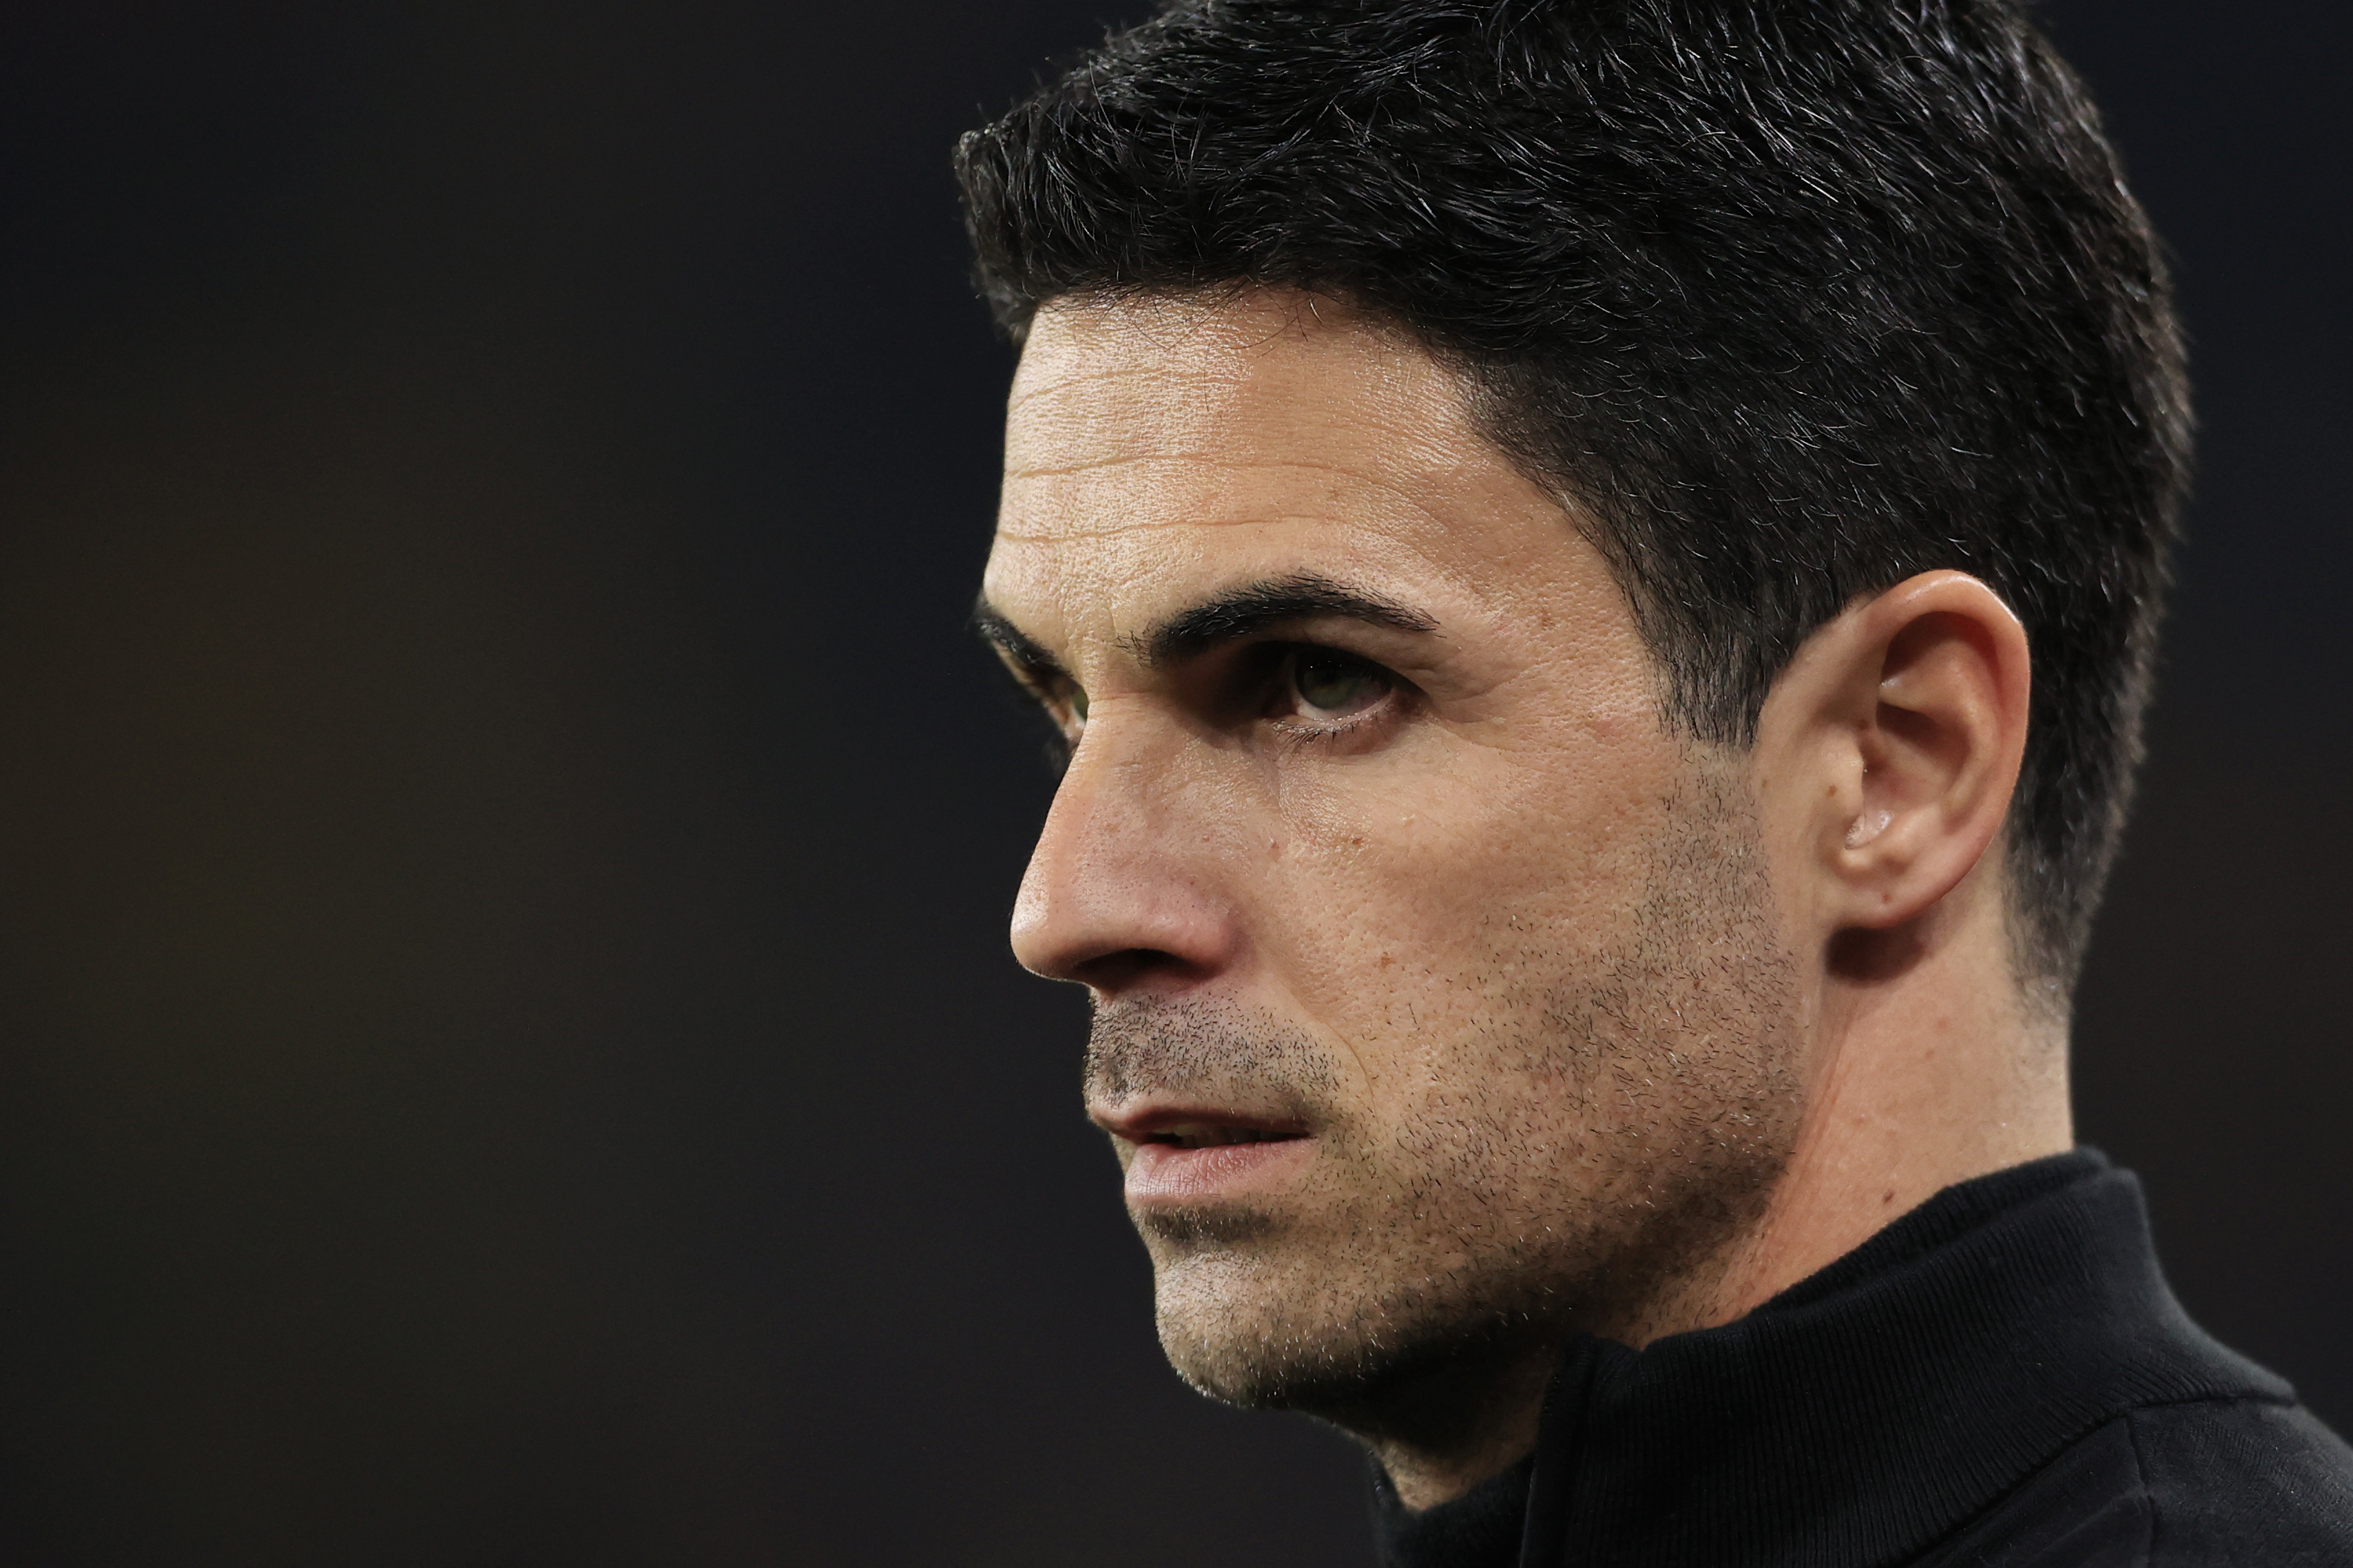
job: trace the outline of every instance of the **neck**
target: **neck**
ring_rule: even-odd
[[[1810,1029],[1807,1109],[1788,1161],[1759,1217],[1609,1324],[1583,1324],[1638,1348],[1665,1335],[1728,1323],[1852,1250],[1883,1227],[1949,1185],[2071,1148],[2063,1018],[2039,1018],[2020,1002],[1996,884],[1990,876],[1911,927],[1843,942],[1831,956]],[[1450,1362],[1384,1394],[1377,1411],[1334,1412],[1333,1420],[1365,1442],[1408,1508],[1436,1507],[1508,1468],[1534,1449],[1544,1395],[1563,1337],[1558,1332]]]
[[[1534,1450],[1544,1397],[1562,1344],[1556,1332],[1504,1344],[1489,1345],[1399,1379],[1362,1408],[1330,1412],[1328,1418],[1358,1439],[1382,1468],[1402,1503],[1418,1510],[1451,1500],[1504,1470]]]
[[[1791,1158],[1761,1219],[1734,1246],[1694,1328],[1732,1321],[1851,1251],[1883,1226],[1952,1184],[2073,1148],[2063,1016],[2039,1015],[2025,1004],[2011,963],[2000,882],[1983,866],[1928,917],[1891,932],[1851,933],[1833,946],[1817,1005],[1807,1110]]]

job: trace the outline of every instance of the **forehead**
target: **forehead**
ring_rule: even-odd
[[[1287,294],[1217,301],[1160,300],[1049,309],[1035,322],[1009,400],[1004,495],[986,586],[990,602],[1048,639],[1126,636],[1170,605],[1244,580],[1309,570],[1371,586],[1418,587],[1480,598],[1507,594],[1533,570],[1555,571],[1581,542],[1563,510],[1476,431],[1460,381],[1420,348],[1331,303]]]

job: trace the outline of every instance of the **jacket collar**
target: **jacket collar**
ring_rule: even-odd
[[[1962,1184],[1939,1194],[1834,1264],[1727,1326],[1663,1338],[1641,1352],[1588,1336],[1569,1344],[1547,1397],[1529,1496],[1522,1568],[1575,1564],[1843,1565],[1905,1561],[1951,1531],[2090,1430],[2135,1406],[2233,1395],[2292,1399],[2287,1384],[2209,1340],[2183,1313],[2158,1273],[2137,1181],[2084,1149]]]

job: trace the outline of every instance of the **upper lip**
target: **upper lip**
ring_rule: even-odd
[[[1103,1106],[1090,1107],[1090,1119],[1115,1137],[1134,1144],[1195,1137],[1215,1131],[1256,1133],[1268,1138],[1292,1138],[1306,1136],[1306,1125],[1295,1116],[1273,1115],[1196,1105],[1155,1104],[1146,1101],[1115,1109]]]

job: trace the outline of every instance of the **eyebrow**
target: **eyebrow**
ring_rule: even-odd
[[[1309,572],[1258,582],[1229,590],[1168,618],[1128,644],[1148,668],[1160,668],[1194,658],[1220,644],[1239,640],[1286,623],[1319,617],[1337,617],[1398,630],[1428,633],[1438,628],[1434,616],[1372,592]]]
[[[1057,678],[1066,678],[1066,670],[1051,654],[1003,615],[994,609],[985,596],[976,603],[971,618],[971,629],[1019,669],[1026,679],[1039,683]]]
[[[1233,587],[1167,618],[1146,632],[1122,641],[1147,668],[1159,668],[1195,658],[1221,644],[1242,639],[1283,624],[1319,617],[1337,617],[1402,631],[1425,633],[1436,631],[1439,622],[1430,615],[1377,594],[1312,573],[1301,573]],[[1032,679],[1067,677],[1060,661],[983,599],[975,607],[971,624],[977,634]]]

